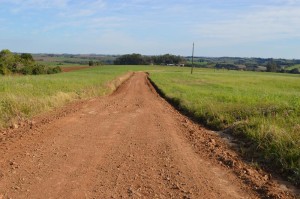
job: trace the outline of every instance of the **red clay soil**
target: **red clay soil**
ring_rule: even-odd
[[[89,68],[89,66],[75,66],[73,67],[61,67],[62,71],[65,72],[69,72],[73,71],[78,70]]]
[[[162,198],[293,198],[286,187],[275,182],[270,175],[255,169],[243,162],[235,152],[229,149],[228,145],[216,134],[201,127],[180,114],[176,110],[157,94],[149,82],[145,73],[135,73],[110,96],[72,104],[62,109],[35,119],[35,122],[21,123],[19,128],[4,131],[0,136],[0,199],[15,198]]]

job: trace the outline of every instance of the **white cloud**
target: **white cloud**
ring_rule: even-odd
[[[246,13],[237,15],[235,19],[230,19],[218,20],[196,26],[196,30],[191,31],[199,38],[206,41],[207,45],[211,44],[215,45],[216,43],[221,44],[227,44],[249,42],[254,42],[267,41],[281,39],[300,37],[300,28],[299,24],[300,18],[300,7],[287,6],[281,7],[273,7],[270,6],[266,7],[261,7],[257,10],[251,10]],[[211,42],[207,41],[211,39]]]
[[[52,1],[46,0],[0,0],[0,3],[6,3],[13,4],[19,8],[19,9],[36,8],[61,8],[67,6],[69,0],[50,0]]]
[[[106,3],[102,0],[95,0],[97,1],[89,2],[84,1],[76,4],[71,4],[59,13],[59,16],[69,18],[74,18],[89,17],[94,15],[102,11],[106,7]]]
[[[192,41],[194,41],[212,52],[226,52],[231,48],[233,53],[240,52],[236,49],[241,46],[255,49],[261,43],[270,43],[265,48],[276,45],[280,47],[279,39],[283,44],[285,39],[300,41],[300,0],[266,0],[262,1],[256,0],[168,0],[116,0],[112,1],[104,0],[0,0],[2,16],[6,21],[0,21],[1,25],[6,29],[0,36],[4,38],[10,37],[23,37],[18,32],[27,33],[26,37],[40,37],[41,41],[52,39],[47,45],[55,41],[64,45],[53,45],[60,49],[67,45],[74,47],[72,43],[84,46],[92,52],[96,52],[111,53],[124,53],[137,52],[149,54],[166,53],[190,54]],[[15,41],[15,46],[20,45]],[[15,11],[13,15],[10,11]]]

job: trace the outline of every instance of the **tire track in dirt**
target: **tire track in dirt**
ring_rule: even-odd
[[[5,139],[1,142],[0,165],[0,198],[226,198],[257,198],[264,197],[293,198],[279,188],[275,183],[271,183],[274,189],[269,188],[266,192],[257,192],[251,183],[245,183],[245,179],[241,179],[234,173],[234,167],[228,168],[215,157],[220,154],[209,151],[211,147],[208,143],[216,148],[221,148],[225,154],[230,153],[219,138],[208,131],[193,123],[180,114],[157,94],[149,82],[145,73],[136,73],[123,84],[110,96],[92,100],[75,107],[66,116],[20,131],[18,138],[14,138],[12,133],[10,139]]]

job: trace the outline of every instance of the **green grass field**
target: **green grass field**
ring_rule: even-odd
[[[107,84],[118,76],[125,74],[130,71],[144,70],[153,69],[148,66],[141,67],[127,66],[101,66],[67,73],[63,73],[52,75],[24,76],[0,76],[0,127],[6,127],[15,122],[23,118],[29,118],[43,112],[48,111],[55,107],[59,107],[77,99],[83,99],[103,95],[112,91],[108,88]]]
[[[296,75],[273,73],[242,72],[236,71],[216,71],[208,69],[196,69],[193,75],[190,74],[190,69],[177,69],[151,73],[151,79],[167,97],[177,104],[184,110],[189,112],[203,124],[215,130],[223,130],[227,129],[234,134],[242,137],[253,142],[255,149],[251,148],[252,151],[258,149],[260,156],[287,172],[291,178],[299,183],[300,171],[300,76]]]

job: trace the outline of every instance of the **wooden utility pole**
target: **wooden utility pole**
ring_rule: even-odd
[[[194,41],[193,43],[192,56],[192,61],[191,74],[193,74],[194,62]]]

